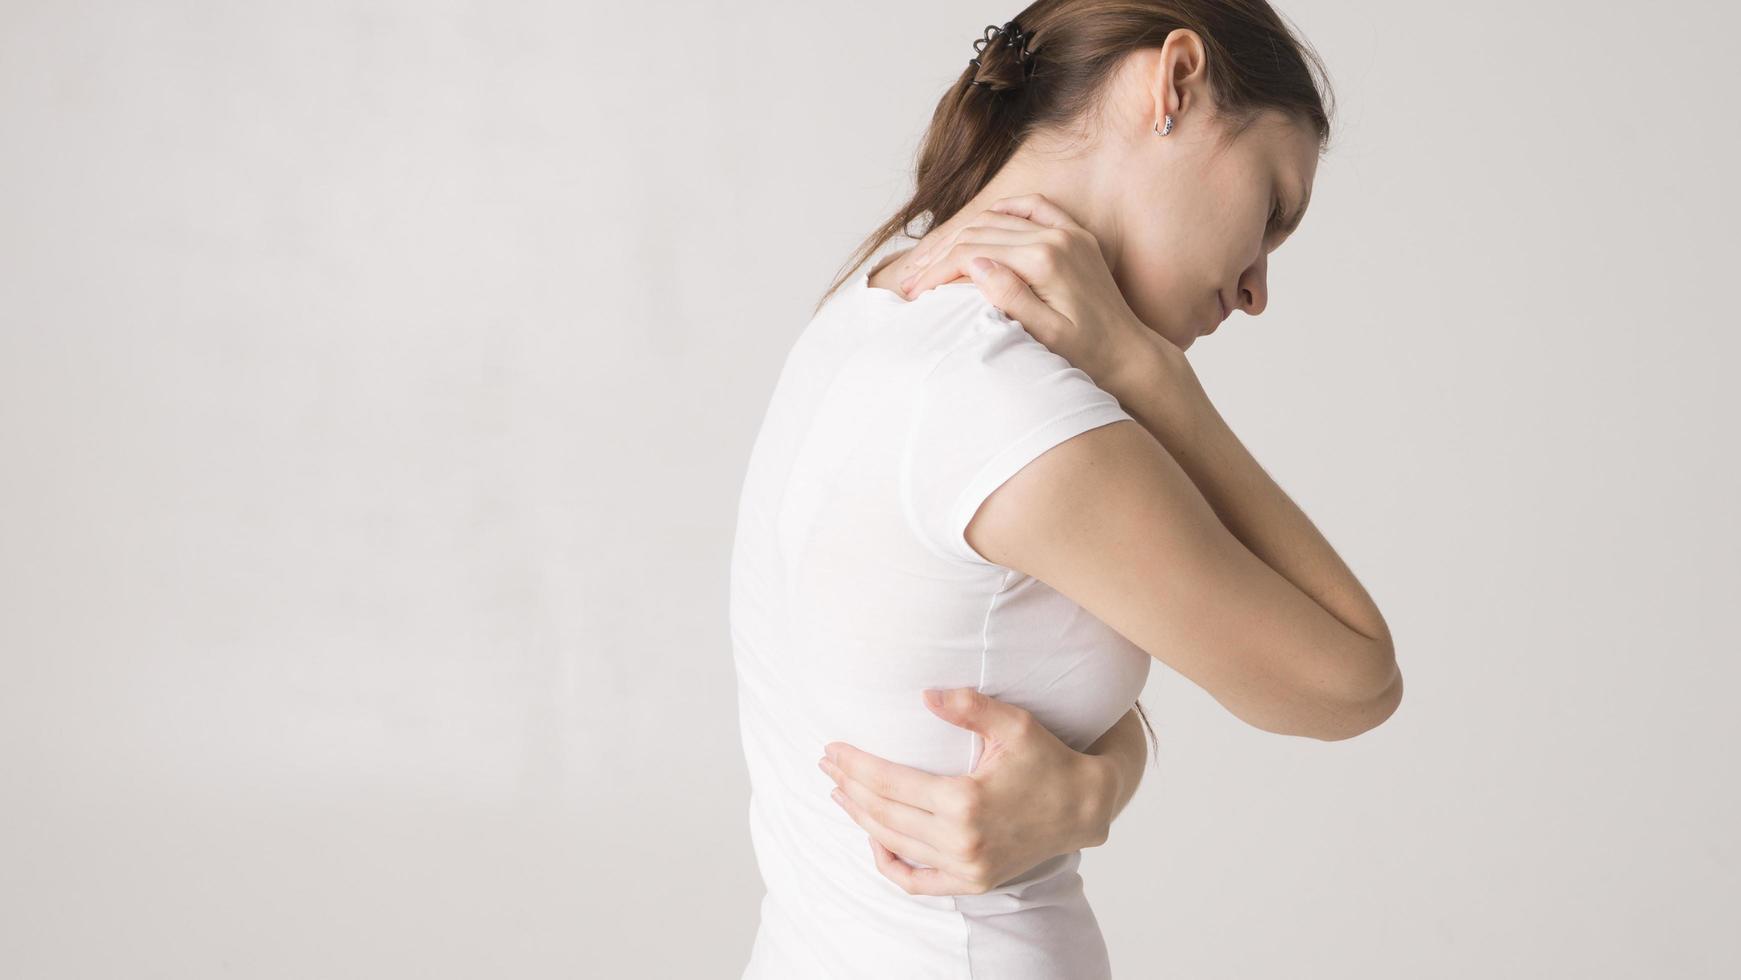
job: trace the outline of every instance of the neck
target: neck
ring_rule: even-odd
[[[957,231],[975,223],[984,211],[999,200],[1038,193],[1057,206],[1092,234],[1099,243],[1109,265],[1116,273],[1122,230],[1116,219],[1117,212],[1096,195],[1096,189],[1117,186],[1116,182],[1080,157],[1066,158],[1031,150],[1025,145],[961,210],[927,233],[921,241],[921,247],[953,238]]]

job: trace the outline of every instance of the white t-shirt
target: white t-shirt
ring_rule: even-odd
[[[972,282],[945,284],[909,300],[868,284],[869,269],[913,240],[898,235],[816,313],[786,358],[751,454],[739,504],[730,575],[730,617],[742,742],[751,782],[748,827],[766,892],[745,980],[1094,980],[1111,977],[1104,941],[1082,890],[1079,850],[1055,857],[983,896],[912,896],[877,871],[867,834],[828,795],[834,784],[816,765],[826,742],[839,740],[900,764],[951,776],[973,771],[981,738],[932,714],[920,698],[923,688],[973,687],[1025,709],[1072,748],[1084,750],[1130,709],[1149,675],[1150,656],[1046,584],[980,557],[964,538],[965,527],[989,493],[1046,450],[1083,431],[1130,417],[1116,399],[990,304]]]

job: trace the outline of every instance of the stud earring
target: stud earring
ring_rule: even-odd
[[[1164,136],[1170,133],[1173,127],[1173,120],[1170,114],[1165,115],[1165,131],[1163,131],[1156,125],[1155,130],[1156,134],[1160,136]]]

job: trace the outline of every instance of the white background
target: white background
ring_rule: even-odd
[[[746,960],[762,891],[750,847],[725,612],[738,482],[782,356],[851,246],[905,197],[916,140],[983,29],[1017,11],[978,3],[36,2],[0,0],[0,971],[13,978],[736,977]],[[1084,875],[1121,978],[1735,977],[1737,973],[1738,538],[1736,240],[1735,15],[1725,3],[1414,4],[1302,0],[1281,7],[1328,62],[1340,109],[1305,226],[1271,261],[1269,310],[1234,318],[1190,353],[1211,397],[1261,462],[1318,524],[1386,612],[1408,682],[1404,706],[1381,729],[1341,744],[1273,736],[1245,726],[1165,667],[1145,692],[1162,750],[1107,845],[1084,855]]]

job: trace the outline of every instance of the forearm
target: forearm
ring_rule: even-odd
[[[1147,761],[1147,747],[1137,712],[1134,706],[1085,751],[1098,775],[1094,790],[1083,797],[1089,806],[1083,822],[1090,828],[1089,838],[1092,845],[1104,843],[1110,833],[1110,826],[1132,798],[1142,778]]]
[[[1159,440],[1194,483],[1224,525],[1249,550],[1364,641],[1371,694],[1378,698],[1393,685],[1395,674],[1394,646],[1386,622],[1364,587],[1306,515],[1267,474],[1228,425],[1187,368],[1181,369],[1179,362],[1160,356],[1138,361],[1139,373],[1119,394],[1121,405]]]

